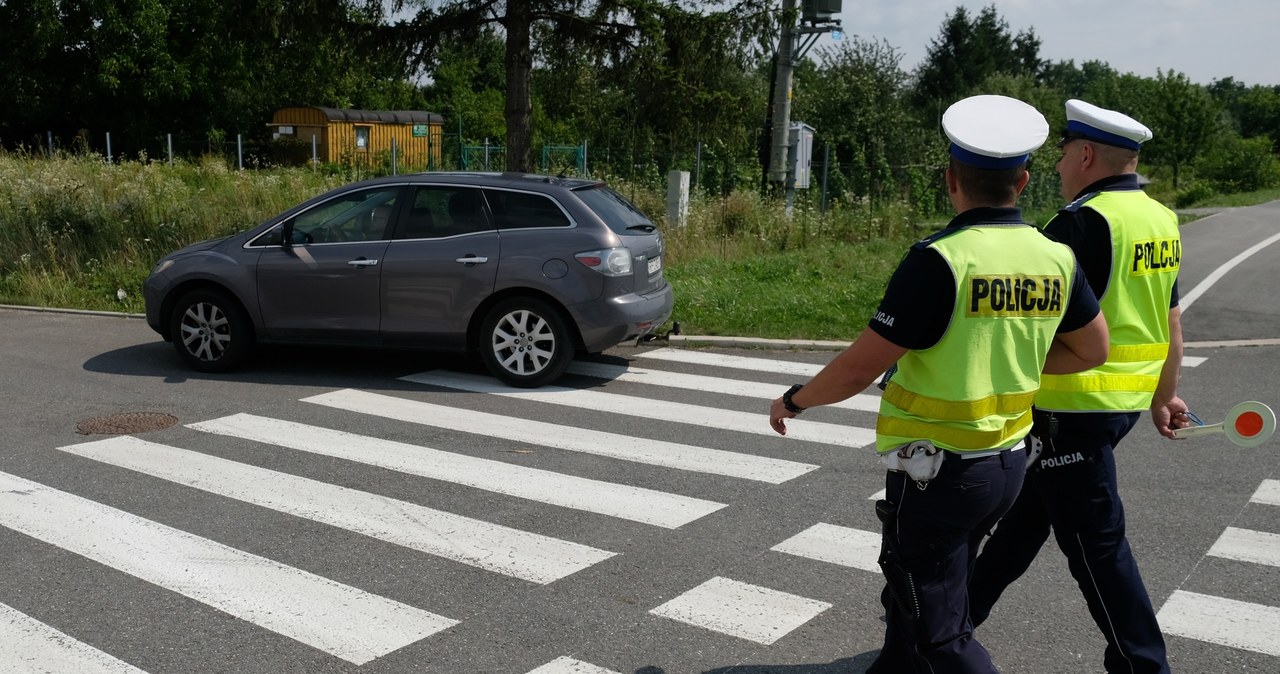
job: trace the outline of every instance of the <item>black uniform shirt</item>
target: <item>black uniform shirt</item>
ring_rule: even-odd
[[[936,250],[914,245],[906,254],[891,278],[877,313],[868,326],[889,341],[901,347],[914,350],[930,348],[939,342],[948,328],[955,304],[957,280],[943,257]],[[1067,307],[1057,332],[1067,332],[1084,327],[1098,315],[1099,307],[1096,297],[1090,290],[1085,275],[1077,264]],[[1020,208],[975,208],[960,214],[949,223],[944,231],[981,223],[1013,224],[1022,222]]]
[[[1071,247],[1096,296],[1102,298],[1108,286],[1111,274],[1112,256],[1112,245],[1109,227],[1104,217],[1085,203],[1082,207],[1076,209],[1064,208],[1047,224],[1044,231],[1054,239]],[[1141,190],[1136,174],[1130,173],[1101,179],[1085,188],[1075,199],[1100,191],[1122,191]],[[1178,306],[1179,296],[1177,282],[1175,278],[1170,301],[1170,308]]]

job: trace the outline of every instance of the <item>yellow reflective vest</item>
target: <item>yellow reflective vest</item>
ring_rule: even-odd
[[[1172,287],[1177,277],[1181,256],[1181,245],[1176,214],[1138,190],[1101,191],[1078,199],[1067,210],[1087,206],[1105,219],[1109,227],[1112,251],[1112,264],[1107,288],[1100,298],[1100,304],[1109,326],[1111,344],[1107,362],[1096,368],[1070,375],[1046,375],[1034,404],[1039,408],[1052,411],[1141,411],[1149,408],[1168,351],[1170,337],[1169,316]]]
[[[883,392],[877,424],[877,451],[885,452],[915,440],[928,440],[938,447],[961,452],[1008,448],[1028,433],[1031,422],[1030,408],[1039,386],[1044,362],[1070,297],[1075,261],[1070,249],[1045,237],[1039,230],[1027,225],[977,224],[946,232],[927,244],[948,263],[956,283],[956,300],[947,330],[939,342],[927,349],[909,351],[898,361],[898,369]]]

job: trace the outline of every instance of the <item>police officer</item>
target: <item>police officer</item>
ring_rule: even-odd
[[[1136,168],[1141,143],[1153,137],[1149,129],[1129,116],[1074,99],[1066,102],[1067,128],[1059,145],[1062,155],[1057,165],[1064,198],[1073,200],[1046,225],[1047,234],[1071,246],[1098,298],[1110,328],[1111,344],[1106,364],[1075,375],[1045,376],[1036,399],[1034,437],[1044,445],[1040,457],[1032,462],[1021,496],[990,537],[976,563],[970,588],[973,625],[984,621],[1002,591],[1026,570],[1052,530],[1085,597],[1091,615],[1107,640],[1103,663],[1108,673],[1169,673],[1163,639],[1126,535],[1113,451],[1147,408],[1159,432],[1172,439],[1174,428],[1187,426],[1186,406],[1176,393],[1182,349],[1176,280],[1181,257],[1177,216],[1140,190]]]
[[[1043,143],[1049,131],[1043,116],[1026,103],[1001,96],[977,96],[958,101],[945,112],[942,125],[951,142],[946,184],[957,215],[943,230],[913,245],[894,273],[869,329],[806,384],[794,386],[772,404],[769,422],[778,433],[786,434],[786,421],[810,407],[837,402],[862,391],[896,362],[897,370],[885,384],[877,425],[877,450],[887,467],[886,498],[875,506],[883,524],[881,566],[885,574],[886,638],[870,674],[997,672],[984,648],[971,636],[966,585],[970,566],[983,536],[1013,502],[1025,475],[1025,455],[1020,446],[1031,425],[1030,406],[1043,371],[1065,373],[1085,369],[1104,362],[1108,346],[1105,320],[1070,250],[1023,222],[1015,200],[1030,179],[1025,167],[1030,153]]]

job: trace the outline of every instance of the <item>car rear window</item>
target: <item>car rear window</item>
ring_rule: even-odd
[[[611,230],[622,235],[635,235],[654,231],[656,227],[649,218],[624,197],[612,189],[601,186],[594,186],[589,188],[575,190],[574,193],[604,221]]]

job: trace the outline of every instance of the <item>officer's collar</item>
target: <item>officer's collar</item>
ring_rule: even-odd
[[[1138,174],[1134,173],[1126,173],[1107,177],[1094,182],[1082,190],[1075,198],[1076,199],[1084,195],[1102,191],[1113,191],[1140,190],[1141,187],[1138,181]]]
[[[951,230],[979,224],[1023,224],[1021,209],[1017,207],[977,207],[956,215],[948,224],[945,230]]]

